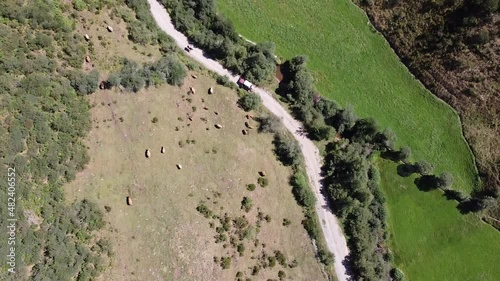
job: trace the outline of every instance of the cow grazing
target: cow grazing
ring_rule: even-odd
[[[107,29],[109,32],[113,32],[113,28],[112,27],[108,25],[107,28]]]
[[[267,174],[263,171],[259,171],[259,175],[262,177],[265,177],[266,175]]]
[[[182,165],[180,164],[176,164],[176,166],[179,170],[182,169]]]
[[[189,92],[193,94],[197,93],[196,92],[194,87],[189,87]]]
[[[243,135],[247,135],[248,134],[248,130],[243,129],[242,132]]]
[[[128,196],[127,195],[126,200],[127,205],[132,206],[130,205],[134,205],[133,204],[132,200],[130,196]]]
[[[248,122],[245,122],[245,126],[250,129],[251,129],[255,128],[248,123]]]
[[[216,127],[214,128],[221,129],[222,127],[222,125],[218,124],[213,125]]]
[[[214,92],[213,87],[210,87],[208,91],[208,94],[213,94]]]
[[[87,34],[85,34],[84,37],[86,41],[89,41],[90,40],[90,36]]]
[[[165,148],[162,146],[160,151],[162,154],[165,153]]]
[[[150,158],[151,157],[151,153],[149,149],[146,149],[145,154],[146,158]]]

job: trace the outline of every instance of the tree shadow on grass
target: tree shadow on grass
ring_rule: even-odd
[[[437,178],[433,175],[424,175],[414,180],[414,182],[417,187],[420,191],[428,192],[429,191],[435,190],[437,187],[436,182]]]
[[[413,165],[406,163],[405,163],[397,166],[397,172],[399,176],[404,177],[408,177],[414,173],[415,173],[415,169]]]

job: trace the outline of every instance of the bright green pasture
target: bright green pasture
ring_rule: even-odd
[[[484,223],[474,215],[462,215],[456,210],[457,202],[446,200],[442,191],[436,190],[429,192],[419,191],[413,183],[415,177],[403,178],[395,175],[397,165],[386,160],[379,160],[379,166],[381,173],[381,186],[388,202],[389,218],[388,222],[391,235],[390,244],[390,249],[394,252],[396,264],[403,270],[410,281],[448,280],[453,281],[491,281],[498,280],[500,273],[500,233],[492,227]]]
[[[436,172],[449,171],[455,176],[455,188],[465,191],[471,191],[478,185],[477,174],[472,154],[461,134],[461,128],[458,116],[449,106],[437,99],[420,84],[408,71],[391,49],[383,37],[374,31],[364,13],[348,0],[279,0],[218,0],[219,11],[231,20],[242,35],[253,41],[271,41],[276,43],[278,56],[289,58],[301,54],[307,55],[309,59],[309,66],[317,80],[317,85],[322,95],[337,101],[343,105],[351,104],[360,117],[373,117],[381,126],[390,128],[397,133],[400,145],[411,146],[415,160],[423,159],[435,164]]]

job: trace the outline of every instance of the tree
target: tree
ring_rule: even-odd
[[[445,189],[452,185],[454,179],[451,173],[448,172],[444,172],[440,174],[440,175],[437,179],[436,183],[438,188],[443,189]]]
[[[302,157],[301,151],[299,146],[295,141],[281,135],[276,135],[273,142],[275,146],[275,152],[281,162],[286,166],[296,166],[300,164]]]
[[[398,268],[393,268],[391,271],[391,277],[392,277],[394,281],[404,281],[405,277],[404,273]]]
[[[259,127],[259,131],[265,133],[277,133],[281,132],[283,128],[282,127],[281,120],[277,117],[275,115],[271,115],[266,117],[260,118],[258,120],[260,124]]]
[[[479,209],[482,210],[488,210],[496,206],[497,206],[497,200],[493,197],[489,196],[485,196],[481,198],[480,198],[478,202]]]
[[[381,132],[377,132],[373,140],[375,145],[377,149],[384,151],[386,151],[393,150],[395,145],[396,139],[397,139],[396,135],[392,130],[388,129],[383,129],[385,130]]]
[[[408,160],[411,155],[411,148],[404,146],[403,148],[402,146],[397,154],[398,161],[399,160],[404,162],[408,161]]]
[[[260,97],[256,94],[252,93],[246,93],[245,95],[238,100],[238,104],[243,110],[248,112],[249,111],[257,109],[260,105],[261,101]]]
[[[422,175],[429,175],[431,174],[433,170],[433,166],[429,163],[423,160],[417,161],[419,162],[414,163],[414,168],[416,173],[418,173]]]
[[[350,106],[348,106],[338,113],[335,117],[334,124],[338,132],[342,132],[352,127],[355,123],[357,119],[357,117],[355,116],[353,108]]]

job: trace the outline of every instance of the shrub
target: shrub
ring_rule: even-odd
[[[404,273],[398,268],[393,268],[391,271],[391,275],[394,281],[403,281],[405,280],[404,275]]]
[[[265,187],[268,186],[268,179],[264,177],[259,177],[258,179],[258,183],[261,187]]]
[[[275,148],[274,150],[280,161],[286,166],[295,166],[299,165],[302,160],[302,156],[300,148],[296,141],[289,138],[281,134],[277,134],[273,141]]]
[[[295,198],[300,205],[306,207],[313,207],[316,201],[314,194],[311,189],[308,183],[307,178],[303,170],[299,170],[294,173],[290,181],[292,188],[292,193],[294,194]]]
[[[152,121],[150,122],[155,123],[157,123],[158,122],[158,118],[157,117],[153,117]]]
[[[247,197],[243,197],[243,200],[241,202],[241,210],[242,208],[245,212],[249,212],[252,208],[253,207],[253,203],[251,199]]]
[[[238,104],[243,110],[248,112],[249,111],[257,109],[260,105],[261,101],[260,97],[256,94],[252,93],[246,93],[245,95],[238,100]]]
[[[216,79],[216,83],[218,83],[220,85],[230,88],[236,88],[236,85],[230,81],[228,77],[226,76],[224,76],[218,75]]]
[[[224,269],[229,269],[231,265],[231,257],[223,257],[221,260],[221,267]]]
[[[320,249],[318,252],[318,255],[320,262],[326,265],[329,265],[333,263],[334,259],[333,255],[329,252],[324,249]]]
[[[237,252],[238,252],[240,256],[244,256],[243,255],[245,251],[245,247],[244,244],[240,243],[241,244],[238,244],[237,248]]]
[[[288,226],[292,223],[291,222],[289,219],[285,218],[284,217],[282,225],[284,226]]]
[[[204,203],[200,203],[196,208],[197,211],[202,214],[205,218],[209,218],[211,217],[213,213],[212,212]]]
[[[277,249],[274,253],[277,261],[278,261],[279,264],[285,267],[286,265],[286,258],[282,252],[278,250]]]
[[[284,279],[286,277],[286,273],[284,271],[280,270],[278,273],[278,278],[279,276],[280,280]]]
[[[268,133],[281,133],[283,130],[283,126],[280,119],[274,115],[270,115],[270,116],[262,118],[258,118],[259,123],[259,132]]]
[[[256,187],[256,185],[254,184],[248,184],[247,186],[247,190],[252,191],[254,191]]]
[[[99,73],[97,70],[93,70],[88,74],[78,70],[73,70],[75,71],[70,71],[67,75],[71,85],[75,90],[78,94],[85,95],[90,94],[96,91],[98,87],[99,81]]]

